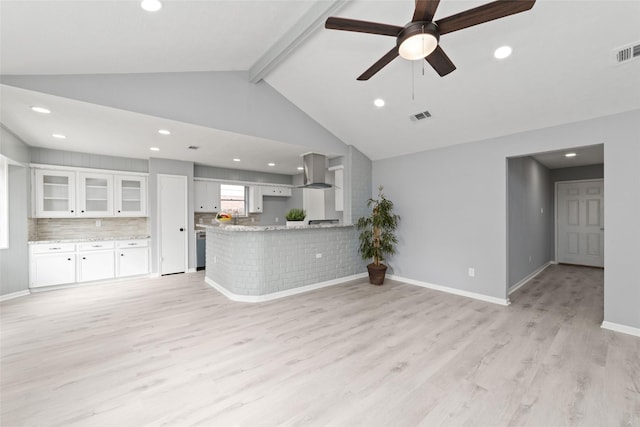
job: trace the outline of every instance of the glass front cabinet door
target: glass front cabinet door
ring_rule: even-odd
[[[36,216],[45,218],[60,217],[76,217],[76,202],[75,197],[76,191],[75,182],[76,172],[42,170],[38,169],[35,173],[36,207]]]
[[[133,216],[146,216],[147,207],[146,206],[146,177],[135,176],[116,175],[116,181],[115,196],[116,202],[114,216],[132,217]]]
[[[79,173],[79,191],[78,216],[91,217],[113,216],[113,175],[107,174]]]

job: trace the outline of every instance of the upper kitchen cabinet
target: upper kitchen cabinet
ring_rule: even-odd
[[[263,213],[263,186],[250,186],[248,191],[249,199],[248,203],[249,209],[249,213]]]
[[[115,175],[115,210],[114,215],[126,217],[147,216],[146,189],[146,177],[137,176]]]
[[[275,186],[262,186],[262,195],[265,196],[289,197],[292,195],[292,191],[291,187]]]
[[[49,169],[39,168],[34,168],[33,179],[34,213],[36,217],[46,218],[65,217],[80,217],[95,218],[115,216],[128,217],[147,216],[147,177],[140,174],[127,174],[109,173],[109,171],[84,169],[77,170],[62,167]]]
[[[210,213],[219,211],[220,201],[220,184],[217,182],[201,180],[194,180],[194,208],[195,212]]]
[[[54,171],[37,169],[35,172],[35,183],[34,187],[35,193],[35,212],[37,217],[76,217],[76,185],[75,181],[77,173],[68,171]]]
[[[83,217],[100,217],[113,215],[113,186],[114,178],[112,174],[84,173],[79,173],[78,200],[78,210],[77,215]]]

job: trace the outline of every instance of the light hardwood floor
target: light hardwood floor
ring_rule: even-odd
[[[358,281],[266,303],[252,304],[231,302],[203,283],[203,274],[180,275],[41,293],[1,303],[1,426],[277,426],[640,426],[640,338],[601,329],[603,297],[602,270],[554,265],[512,296],[512,306],[505,307],[394,282],[377,287]]]

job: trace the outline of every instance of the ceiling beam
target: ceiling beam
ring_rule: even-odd
[[[268,49],[266,53],[253,64],[249,70],[249,78],[250,82],[255,83],[259,82],[283,61],[309,36],[318,28],[323,25],[326,19],[330,16],[334,14],[347,4],[347,0],[323,0],[315,3],[290,30],[285,33],[279,40]]]

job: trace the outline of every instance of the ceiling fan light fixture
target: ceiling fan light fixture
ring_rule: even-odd
[[[140,4],[141,8],[146,11],[153,12],[160,10],[162,7],[162,3],[158,0],[142,0]]]
[[[413,22],[403,29],[398,38],[398,52],[401,57],[408,60],[418,60],[426,58],[429,55],[437,48],[439,40],[439,35],[437,26],[433,23],[419,22]]]

